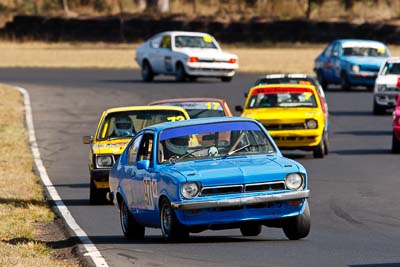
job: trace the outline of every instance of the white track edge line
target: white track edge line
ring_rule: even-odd
[[[89,256],[97,267],[107,267],[109,266],[100,252],[81,227],[79,226],[62,200],[56,189],[53,185],[49,177],[42,161],[38,145],[36,140],[31,106],[30,97],[28,91],[21,87],[14,87],[24,96],[25,118],[29,136],[29,142],[31,149],[33,158],[41,180],[48,193],[49,197],[53,200],[57,208],[67,224],[70,228],[80,240],[86,251],[82,256]]]

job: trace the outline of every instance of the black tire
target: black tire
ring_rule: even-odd
[[[284,220],[282,228],[287,238],[291,240],[296,240],[304,238],[309,234],[311,226],[311,221],[310,210],[308,205],[308,201],[304,204],[306,205],[303,214],[302,214],[298,216],[288,218]]]
[[[102,204],[106,202],[106,190],[96,188],[95,184],[93,179],[91,177],[90,182],[90,188],[89,201],[91,205],[97,205]]]
[[[351,89],[351,84],[349,82],[347,74],[344,72],[342,72],[341,75],[341,86],[343,90],[348,91]]]
[[[186,81],[187,75],[183,66],[181,62],[177,63],[175,71],[175,78],[177,82],[182,82]]]
[[[400,154],[400,141],[395,137],[395,133],[393,131],[392,138],[392,153],[398,154],[399,152]]]
[[[373,114],[376,115],[381,115],[385,114],[386,109],[382,106],[377,103],[376,102],[374,99],[373,106]]]
[[[198,77],[196,76],[188,76],[188,80],[191,82],[193,82],[197,81]]]
[[[225,77],[221,77],[221,81],[224,82],[231,82],[233,78],[233,76],[228,77],[224,76]]]
[[[327,132],[324,139],[323,138],[324,146],[324,154],[327,155],[328,155],[329,151],[329,136]]]
[[[120,207],[120,218],[121,228],[125,238],[130,239],[140,240],[144,238],[145,232],[145,227],[137,223],[132,215],[129,211],[127,206],[124,201],[122,201]]]
[[[324,76],[323,75],[322,71],[320,70],[318,71],[317,72],[317,80],[318,80],[320,84],[324,91],[325,90],[326,90],[328,85]]]
[[[189,232],[178,220],[173,209],[172,208],[169,201],[165,197],[160,204],[160,221],[162,234],[165,240],[170,241],[174,241],[181,240],[185,239],[189,237]]]
[[[144,82],[151,82],[154,78],[154,73],[150,64],[147,60],[144,60],[142,65],[141,72],[142,78]]]
[[[325,143],[323,139],[322,139],[319,144],[315,147],[314,146],[313,153],[313,157],[316,158],[323,158],[326,152],[325,151]]]
[[[241,234],[244,236],[257,236],[261,233],[262,229],[262,225],[261,224],[253,223],[247,223],[240,227]]]

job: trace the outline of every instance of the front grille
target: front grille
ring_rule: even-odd
[[[244,193],[251,192],[260,192],[280,190],[284,190],[286,189],[285,184],[283,181],[278,181],[276,182],[256,183],[250,184],[236,185],[220,186],[208,187],[204,187],[202,188],[200,196],[208,196],[226,194]]]
[[[289,124],[268,124],[263,125],[268,129],[266,130],[301,130],[306,129],[305,123],[293,123]]]

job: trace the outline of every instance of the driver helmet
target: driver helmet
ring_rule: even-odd
[[[133,125],[131,119],[127,116],[120,116],[116,118],[115,123],[115,134],[118,136],[131,136],[134,134],[133,129]]]
[[[189,138],[186,136],[180,136],[182,137],[177,137],[169,139],[166,140],[165,143],[166,146],[169,151],[176,155],[180,156],[185,154],[186,153],[187,153],[189,141]]]

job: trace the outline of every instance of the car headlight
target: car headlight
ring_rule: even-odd
[[[291,190],[296,190],[300,189],[303,185],[303,179],[302,175],[301,175],[297,173],[291,173],[286,176],[285,183],[287,188]]]
[[[112,167],[113,163],[113,159],[111,155],[103,156],[99,155],[101,156],[97,156],[96,159],[97,166],[101,168],[102,167]]]
[[[377,88],[377,92],[384,92],[386,89],[386,85],[378,85]]]
[[[356,73],[357,73],[361,70],[360,69],[359,65],[352,65],[352,71]]]
[[[306,125],[308,129],[314,129],[318,128],[318,123],[317,121],[313,119],[310,119],[306,121]]]
[[[193,182],[189,182],[187,183],[183,183],[181,186],[181,193],[184,198],[192,198],[197,196],[199,192],[199,186],[197,183]]]

